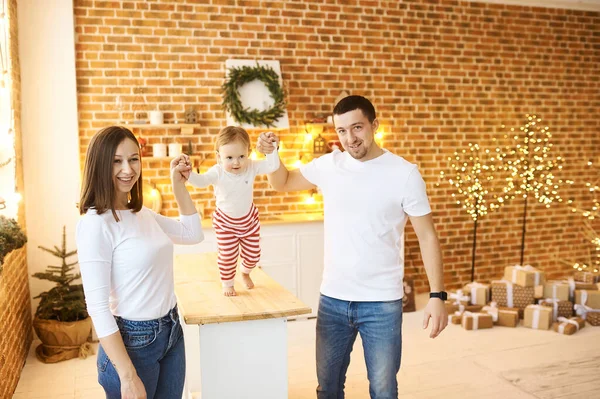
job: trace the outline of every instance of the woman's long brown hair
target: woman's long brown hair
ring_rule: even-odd
[[[120,221],[115,211],[116,191],[113,176],[113,164],[117,147],[126,139],[134,140],[139,150],[139,144],[136,138],[129,129],[119,126],[111,126],[101,130],[94,135],[87,150],[81,194],[79,206],[80,214],[84,214],[91,208],[95,208],[98,214],[102,214],[108,210],[111,210],[115,220]],[[136,212],[140,211],[143,204],[142,173],[140,169],[140,175],[129,194],[128,208]]]

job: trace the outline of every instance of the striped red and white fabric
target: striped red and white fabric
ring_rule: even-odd
[[[230,287],[234,285],[238,256],[242,257],[241,271],[246,274],[250,273],[259,261],[261,253],[259,244],[260,226],[258,210],[253,203],[248,214],[240,218],[232,218],[224,214],[218,207],[214,212],[212,218],[217,240],[218,250],[218,263],[222,284],[226,287]]]

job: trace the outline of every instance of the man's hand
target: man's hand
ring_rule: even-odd
[[[260,134],[257,140],[256,149],[260,152],[264,154],[271,154],[274,150],[278,148],[279,142],[279,138],[272,132],[265,132]]]
[[[181,154],[172,160],[170,164],[171,172],[171,177],[174,182],[181,182],[183,183],[188,180],[191,172],[192,168],[189,156],[185,154]]]
[[[431,319],[432,326],[431,327],[430,338],[436,338],[448,324],[448,317],[444,303],[445,302],[438,298],[430,298],[428,303],[424,311],[423,329],[427,328]]]

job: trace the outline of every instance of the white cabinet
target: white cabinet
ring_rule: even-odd
[[[322,275],[324,254],[323,241],[323,221],[301,221],[286,223],[262,223],[260,244],[262,253],[259,266],[272,278],[301,300],[313,310],[310,316],[316,316]],[[205,238],[201,243],[191,246],[175,245],[175,254],[210,252],[217,252],[217,247],[215,233],[211,227],[203,227]]]

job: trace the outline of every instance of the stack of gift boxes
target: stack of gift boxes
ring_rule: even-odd
[[[561,281],[546,281],[545,273],[529,265],[525,266],[506,266],[502,280],[492,280],[490,284],[475,282],[468,284],[460,290],[450,293],[445,305],[449,316],[449,323],[460,324],[465,330],[475,330],[489,328],[494,326],[517,327],[522,319],[524,327],[542,330],[553,330],[564,335],[572,335],[585,326],[586,322],[592,326],[600,326],[600,272],[596,270],[592,271],[576,271],[573,276]]]

